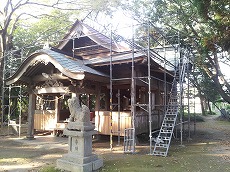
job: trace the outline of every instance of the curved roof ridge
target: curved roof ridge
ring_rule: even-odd
[[[77,75],[78,74],[82,74],[87,73],[104,77],[108,77],[108,76],[101,72],[95,70],[85,65],[84,65],[82,60],[76,60],[72,59],[65,55],[51,50],[49,49],[41,49],[32,54],[27,58],[25,60],[14,74],[10,77],[6,79],[6,84],[9,85],[14,83],[18,81],[23,75],[29,67],[34,65],[34,66],[38,63],[42,63],[46,64],[51,63],[62,73],[68,77],[78,80],[79,79]]]

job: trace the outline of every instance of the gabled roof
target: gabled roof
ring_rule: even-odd
[[[82,23],[81,21],[77,20],[74,24],[70,30],[63,39],[63,41],[56,47],[59,49],[65,51],[72,51],[74,48],[74,53],[76,56],[80,56],[84,59],[88,59],[92,57],[98,57],[110,53],[110,48],[113,54],[114,53],[129,51],[131,50],[128,46],[126,47],[121,45],[117,43],[113,40],[112,43],[110,38],[92,28],[86,24]]]
[[[50,67],[54,67],[60,71],[60,73],[69,78],[78,80],[82,79],[82,75],[89,79],[93,80],[97,80],[103,82],[108,82],[109,76],[99,71],[95,70],[98,66],[102,66],[109,65],[112,57],[112,63],[115,64],[127,63],[131,63],[133,58],[135,62],[140,62],[140,64],[146,65],[147,55],[145,52],[132,52],[132,50],[114,42],[115,41],[111,42],[111,39],[97,31],[85,24],[77,20],[73,26],[63,40],[56,49],[54,48],[44,49],[37,51],[28,57],[21,65],[15,74],[6,80],[6,84],[9,85],[13,83],[32,83],[37,81],[31,76],[41,75],[45,66],[48,70],[47,63]],[[155,59],[155,54],[151,59],[151,65],[156,71],[160,72],[165,71],[171,75],[171,73],[166,69]],[[73,56],[69,55],[73,52]]]
[[[39,73],[41,74],[44,70],[44,63],[46,66],[49,62],[50,63],[56,67],[63,75],[69,77],[69,78],[79,80],[79,76],[84,74],[85,75],[95,76],[94,77],[95,80],[98,77],[105,77],[105,78],[110,77],[87,66],[84,65],[81,60],[77,60],[63,54],[53,51],[49,49],[42,49],[38,51],[37,51],[28,57],[21,65],[14,75],[9,78],[6,80],[6,84],[8,85],[12,84],[21,80],[21,82],[25,82],[25,78],[30,78],[31,81],[33,79],[29,77],[31,77]]]

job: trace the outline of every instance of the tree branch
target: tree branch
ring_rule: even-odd
[[[62,3],[56,4],[56,3],[49,5],[50,4],[45,4],[34,2],[29,2],[26,4],[41,6],[51,8],[62,10],[68,11],[71,10],[83,10],[83,6],[86,11],[89,10],[90,10],[90,6],[89,5],[76,3],[76,1],[67,1],[66,3]],[[59,5],[63,5],[65,4],[71,4],[71,6],[77,6],[80,8],[67,8],[65,5],[62,9],[62,7],[59,7]],[[57,2],[59,2],[58,0]],[[88,6],[88,8],[86,7]]]

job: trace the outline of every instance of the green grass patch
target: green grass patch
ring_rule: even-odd
[[[181,147],[177,145],[173,145],[170,149],[168,157],[161,157],[149,155],[143,155],[138,154],[132,155],[128,155],[124,154],[117,157],[117,155],[111,155],[113,156],[105,155],[104,158],[104,167],[99,171],[102,172],[160,172],[170,172],[168,171],[177,172],[188,172],[186,171],[195,172],[199,171],[206,172],[226,171],[230,170],[230,167],[228,162],[225,163],[223,162],[220,163],[221,159],[213,153],[208,152],[216,145],[205,143],[199,143],[192,145],[186,145],[185,147]]]

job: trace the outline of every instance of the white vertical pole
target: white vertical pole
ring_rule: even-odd
[[[113,66],[112,61],[112,26],[111,26],[110,41],[110,149],[112,152],[113,144],[113,132],[112,121],[113,123],[112,119],[113,121],[112,116],[112,109],[113,111],[112,98],[113,95],[112,90],[113,92],[112,88],[113,90],[112,86],[113,88],[112,77],[113,79],[112,70],[112,64]]]
[[[120,128],[120,89],[118,89],[118,147],[120,144],[120,131],[121,133]]]
[[[131,74],[131,107],[132,123],[132,128],[134,128],[132,135],[133,133],[133,149],[132,151],[134,154],[135,150],[135,93],[136,95],[135,83],[134,76],[135,78],[135,73],[134,64],[135,66],[134,59],[134,27],[132,24],[132,62],[131,71],[132,69]]]
[[[150,56],[150,24],[148,21],[148,58],[147,56],[148,60],[148,95],[149,101],[148,108],[149,124],[149,131],[150,147],[150,156],[152,153],[152,114],[151,101],[152,103],[151,96],[151,65],[150,61],[151,63],[150,59],[151,61]]]

